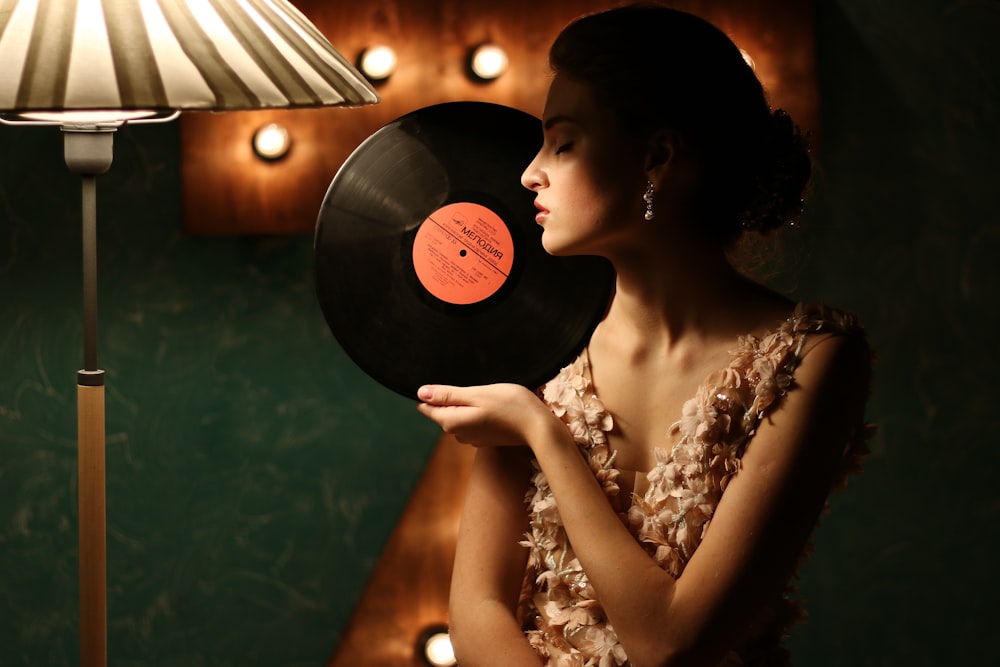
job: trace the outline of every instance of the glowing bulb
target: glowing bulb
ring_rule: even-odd
[[[389,46],[375,46],[364,50],[361,55],[359,66],[361,70],[370,81],[383,81],[387,79],[394,73],[397,62],[397,58],[395,52]]]
[[[254,151],[260,158],[271,161],[278,160],[286,155],[291,145],[291,138],[287,129],[278,123],[271,123],[261,127],[255,132],[252,143]]]
[[[441,631],[433,634],[428,637],[425,644],[425,656],[430,665],[434,667],[452,667],[456,665],[454,651],[449,636],[447,632]]]
[[[508,66],[508,56],[502,48],[493,44],[484,44],[479,46],[473,51],[470,63],[471,70],[477,77],[483,80],[492,80],[497,78],[505,72]]]

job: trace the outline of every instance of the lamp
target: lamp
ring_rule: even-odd
[[[97,331],[96,176],[106,171],[112,162],[114,132],[125,123],[172,120],[181,110],[228,110],[290,107],[357,106],[379,102],[377,94],[358,72],[296,8],[282,0],[2,0],[0,10],[0,122],[57,125],[63,132],[66,164],[82,181],[84,366],[77,375],[80,596],[80,664],[85,667],[105,666],[107,658],[104,371],[97,364]]]

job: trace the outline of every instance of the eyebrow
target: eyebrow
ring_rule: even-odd
[[[543,124],[543,129],[548,130],[560,123],[571,123],[578,124],[580,122],[571,117],[566,115],[555,115],[545,120]]]

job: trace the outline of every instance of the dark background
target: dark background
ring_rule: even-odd
[[[119,131],[112,170],[99,180],[101,366],[108,371],[108,536],[110,665],[320,665],[329,655],[438,435],[409,402],[374,384],[352,365],[329,334],[314,297],[310,237],[196,238],[182,233],[178,124]],[[815,5],[822,139],[815,190],[804,224],[789,245],[796,255],[773,281],[801,300],[822,299],[862,314],[880,358],[869,416],[881,426],[864,473],[835,499],[816,536],[817,552],[801,573],[811,617],[789,640],[801,666],[932,666],[992,663],[1000,516],[997,390],[1000,374],[997,360],[1000,151],[1000,1],[819,0]],[[77,661],[77,615],[75,370],[81,366],[79,180],[64,167],[58,130],[0,128],[0,665],[69,665]]]

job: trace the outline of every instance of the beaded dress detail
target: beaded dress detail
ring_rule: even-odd
[[[655,449],[656,466],[645,475],[649,485],[641,496],[621,497],[614,453],[608,446],[614,420],[593,389],[586,350],[539,390],[544,400],[567,426],[619,517],[659,566],[678,578],[710,527],[712,516],[729,481],[740,472],[741,459],[764,415],[781,405],[781,399],[794,384],[794,373],[808,337],[826,334],[863,336],[863,329],[853,316],[822,306],[798,306],[793,315],[764,337],[740,336],[728,366],[711,374],[700,385],[695,396],[684,403],[681,415],[667,433],[677,444]],[[529,548],[529,560],[518,612],[530,644],[546,664],[553,667],[622,667],[630,664],[569,542],[546,477],[537,464],[526,499],[531,525],[522,544]],[[789,664],[779,641],[802,613],[797,602],[785,596],[764,607],[755,622],[753,637],[721,662],[720,666],[771,667]],[[839,487],[860,465],[869,428],[860,422],[845,446]]]

